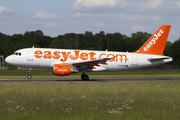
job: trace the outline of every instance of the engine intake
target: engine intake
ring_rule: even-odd
[[[77,73],[80,72],[73,67],[69,65],[65,65],[55,64],[53,68],[53,74],[59,76],[65,76],[69,75],[73,73]]]

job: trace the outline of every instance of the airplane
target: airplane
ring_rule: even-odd
[[[52,69],[52,73],[55,75],[60,76],[65,76],[70,75],[73,73],[77,73],[82,72],[81,79],[84,80],[89,80],[89,77],[86,72],[112,71],[118,71],[134,69],[147,67],[166,63],[170,62],[174,59],[166,55],[165,57],[163,54],[164,50],[169,33],[171,26],[172,25],[162,25],[137,51],[131,52],[126,52],[102,51],[81,50],[71,49],[61,49],[39,48],[26,48],[15,51],[12,55],[8,56],[5,60],[8,64],[19,67],[25,67],[30,68],[28,77],[26,78],[31,79],[32,68],[48,69]]]

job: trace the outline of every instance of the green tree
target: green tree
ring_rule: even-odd
[[[171,54],[172,56],[170,57],[173,57],[173,64],[174,66],[178,66],[179,68],[180,64],[180,38],[174,42],[173,45],[172,44],[170,50],[171,48]]]
[[[0,33],[0,55],[4,55],[5,57],[13,53],[11,52],[15,49],[13,44],[10,39],[10,36]]]
[[[130,49],[133,51],[135,51],[139,49],[139,48],[153,35],[146,32],[138,32],[136,33],[132,33],[131,35],[131,39],[130,43],[132,48]]]
[[[93,35],[91,31],[89,32],[90,31],[86,31],[83,35],[82,39],[80,39],[80,49],[86,49],[92,47],[94,47],[95,43],[94,35]]]
[[[66,34],[62,36],[60,35],[54,39],[50,47],[54,48],[69,49],[76,49],[77,45],[76,43],[78,38],[77,39],[76,34],[72,33],[68,33],[70,34]]]
[[[172,56],[172,52],[171,47],[173,44],[172,42],[168,41],[166,43],[165,49],[163,54],[167,56]]]
[[[113,34],[107,34],[107,40],[106,38],[107,44],[106,42],[108,49],[108,50],[113,51],[126,51],[127,47],[127,41],[126,41],[128,37],[125,35],[123,35],[119,33],[115,33]]]
[[[93,45],[96,51],[97,50],[104,50],[109,49],[105,46],[106,42],[106,36],[104,31],[100,31],[99,33],[95,34],[94,39],[94,45]]]
[[[29,31],[31,32],[26,31],[24,34],[24,38],[22,42],[24,46],[33,47],[31,46],[39,47],[43,47],[44,45],[43,39],[44,35],[42,31],[40,30],[36,30],[38,31],[33,32],[35,31]]]

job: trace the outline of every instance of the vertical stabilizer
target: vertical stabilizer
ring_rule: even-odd
[[[134,52],[134,53],[149,54],[159,55],[163,55],[164,50],[166,43],[169,33],[171,26],[172,25],[162,25],[147,41],[140,49]]]

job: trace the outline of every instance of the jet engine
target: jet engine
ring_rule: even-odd
[[[53,68],[53,74],[59,76],[65,76],[69,75],[73,73],[78,73],[79,71],[72,66],[68,65],[65,65],[55,64]]]

